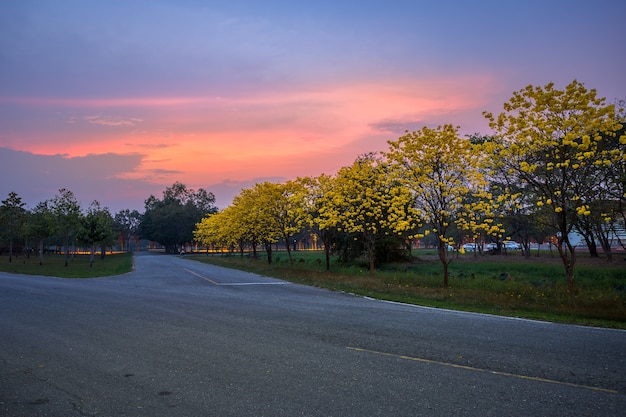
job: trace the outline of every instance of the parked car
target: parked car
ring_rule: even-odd
[[[492,242],[485,245],[485,249],[486,251],[497,250],[497,243]]]
[[[504,242],[503,243],[503,247],[507,250],[520,250],[522,249],[522,245],[516,242],[512,241],[506,241]]]
[[[464,251],[477,251],[478,249],[478,247],[476,243],[467,243],[462,246],[462,247]]]

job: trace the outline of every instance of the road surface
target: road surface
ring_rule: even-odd
[[[0,273],[0,416],[326,416],[551,416],[626,416],[626,332],[622,331],[548,323],[442,310],[385,302],[300,285],[169,256],[143,253],[135,256],[136,271],[121,276],[90,279],[63,279]]]

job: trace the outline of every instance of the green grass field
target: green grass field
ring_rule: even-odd
[[[90,269],[89,262],[89,255],[77,255],[71,256],[67,268],[65,265],[65,255],[46,255],[43,259],[43,265],[39,265],[39,260],[38,256],[31,256],[27,258],[23,256],[13,257],[12,262],[8,263],[8,256],[4,256],[0,258],[0,271],[12,273],[51,276],[66,278],[90,278],[123,274],[132,270],[132,253],[123,253],[119,254],[107,254],[104,260],[100,259],[99,254],[96,255],[93,266]]]
[[[387,265],[370,275],[366,264],[343,266],[333,260],[330,273],[325,271],[322,252],[295,252],[292,266],[285,252],[275,254],[275,262],[268,264],[262,253],[256,261],[248,257],[213,255],[195,255],[191,259],[254,272],[295,282],[388,300],[428,306],[585,325],[592,325],[626,329],[626,261],[622,256],[611,265],[600,259],[581,259],[576,270],[575,291],[568,290],[561,261],[546,254],[526,259],[519,255],[489,255],[483,256],[461,255],[450,264],[450,284],[448,288],[443,287],[442,267],[431,251],[416,251],[414,262]]]

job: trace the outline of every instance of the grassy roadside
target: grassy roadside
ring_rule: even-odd
[[[67,267],[65,265],[65,259],[64,255],[48,255],[44,256],[43,265],[39,265],[39,260],[37,256],[31,256],[28,258],[22,256],[13,258],[11,263],[8,262],[8,257],[4,257],[0,258],[0,271],[5,272],[21,274],[51,276],[65,278],[88,278],[118,275],[123,274],[132,270],[132,253],[122,253],[120,254],[107,254],[102,261],[99,256],[96,256],[93,267],[89,268],[89,255],[78,255],[70,256],[70,260]]]
[[[582,262],[577,268],[575,291],[571,292],[567,289],[560,260],[547,257],[526,259],[520,256],[484,256],[462,255],[450,264],[450,287],[443,288],[440,262],[427,252],[416,253],[414,262],[384,266],[371,276],[364,265],[342,266],[333,261],[330,273],[324,270],[323,254],[318,252],[297,252],[294,256],[295,262],[290,265],[286,253],[277,253],[274,263],[268,265],[262,253],[256,261],[248,257],[212,255],[195,255],[190,258],[199,261],[253,272],[294,282],[382,299],[426,306],[574,324],[626,329],[626,261],[622,259],[612,264],[601,261]]]

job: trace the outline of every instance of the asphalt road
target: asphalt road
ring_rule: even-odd
[[[626,332],[555,324],[425,308],[385,302],[298,285],[171,256],[142,254],[136,256],[136,270],[123,276],[92,279],[61,279],[0,273],[0,416],[378,416],[626,416]]]

